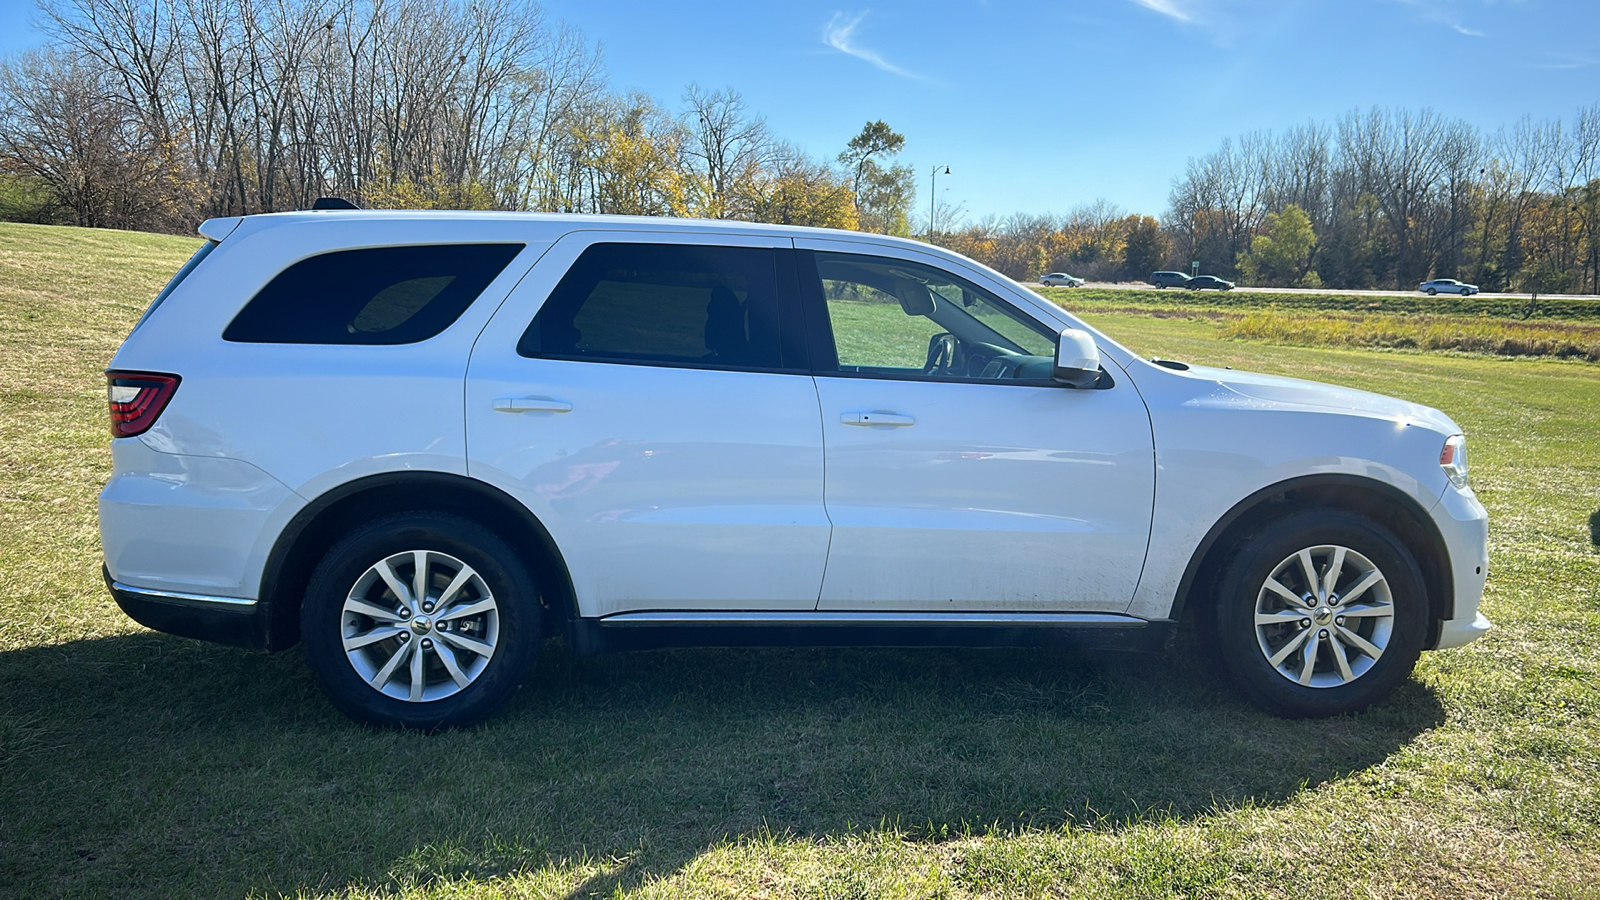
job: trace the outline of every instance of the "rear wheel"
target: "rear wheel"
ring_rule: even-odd
[[[537,650],[540,634],[536,589],[529,574],[501,538],[475,522],[442,513],[410,512],[379,519],[358,528],[330,550],[312,576],[302,611],[302,635],[308,664],[332,702],[353,719],[373,724],[430,729],[466,724],[488,715],[514,690]]]
[[[1226,669],[1246,694],[1278,714],[1293,717],[1323,716],[1359,710],[1384,697],[1410,674],[1420,653],[1428,622],[1427,600],[1420,572],[1410,552],[1385,528],[1359,515],[1331,510],[1313,510],[1280,520],[1246,538],[1238,547],[1223,576],[1214,613],[1214,638]]]

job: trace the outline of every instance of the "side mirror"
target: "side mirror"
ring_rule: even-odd
[[[1077,388],[1091,388],[1098,382],[1100,374],[1100,359],[1097,346],[1089,333],[1079,329],[1067,328],[1059,333],[1052,377],[1054,381]]]

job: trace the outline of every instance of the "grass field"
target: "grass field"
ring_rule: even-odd
[[[1316,348],[1220,339],[1211,320],[1089,305],[1086,317],[1146,354],[1302,376],[1390,393],[1444,408],[1468,429],[1478,491],[1492,513],[1492,569],[1484,607],[1498,628],[1473,646],[1424,656],[1415,676],[1387,702],[1360,715],[1310,722],[1279,721],[1242,702],[1187,651],[1167,660],[1031,651],[750,650],[661,652],[578,659],[552,644],[506,712],[482,727],[434,736],[363,730],[333,711],[315,689],[297,650],[269,657],[147,632],[120,615],[101,584],[93,498],[109,467],[101,369],[143,307],[196,244],[181,238],[0,224],[0,623],[0,897],[244,896],[945,898],[1094,896],[1347,898],[1600,897],[1600,556],[1589,530],[1600,505],[1600,365],[1578,361]]]

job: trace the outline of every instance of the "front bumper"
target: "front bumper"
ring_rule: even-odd
[[[1462,645],[1480,637],[1492,628],[1491,622],[1478,610],[1488,575],[1488,537],[1487,514],[1473,492],[1447,487],[1433,511],[1433,517],[1445,540],[1449,555],[1455,591],[1450,618],[1441,622],[1437,639],[1430,649],[1445,649]]]
[[[1453,619],[1442,622],[1439,637],[1433,649],[1446,649],[1463,645],[1477,639],[1493,628],[1492,623],[1479,611],[1471,621],[1464,619]]]
[[[115,581],[104,566],[103,576],[110,592],[120,608],[131,618],[149,628],[170,634],[252,649],[264,649],[268,646],[265,609],[258,601],[136,588]]]

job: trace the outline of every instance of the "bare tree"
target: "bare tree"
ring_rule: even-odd
[[[152,223],[167,224],[187,212],[178,205],[172,172],[161,164],[163,159],[118,94],[119,85],[109,80],[102,68],[71,53],[45,50],[24,53],[0,65],[0,156],[6,169],[37,178],[50,187],[59,202],[70,210],[77,224],[92,227],[140,227]]]
[[[709,91],[690,83],[684,95],[685,109],[682,123],[690,136],[684,148],[700,186],[696,202],[697,212],[709,218],[752,219],[754,212],[750,188],[759,174],[773,163],[775,147],[764,118],[750,113],[740,93],[732,89]]]

